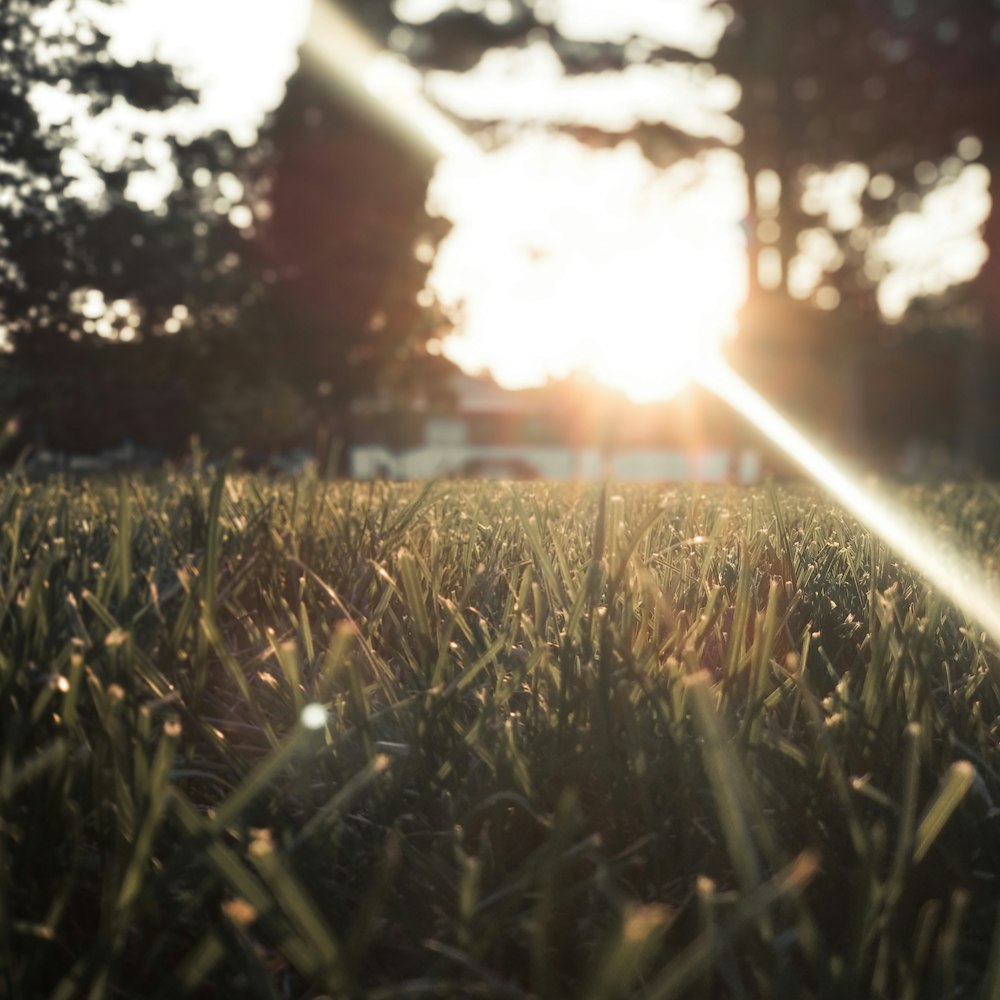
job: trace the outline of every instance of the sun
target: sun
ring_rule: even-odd
[[[595,150],[562,133],[527,133],[495,151],[474,157],[443,160],[428,193],[430,211],[449,219],[454,227],[439,246],[427,284],[457,326],[443,344],[445,354],[466,371],[488,370],[504,387],[521,388],[576,374],[592,378],[643,403],[672,396],[714,362],[725,339],[735,333],[737,312],[746,294],[744,242],[736,222],[740,208],[726,184],[726,155],[657,169],[633,142]]]

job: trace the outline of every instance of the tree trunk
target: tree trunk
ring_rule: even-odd
[[[747,302],[754,304],[758,301],[760,290],[758,270],[760,245],[757,229],[759,218],[757,207],[755,178],[757,169],[756,163],[747,155],[744,160],[747,182],[747,202],[748,208],[745,224],[748,289]]]
[[[974,283],[974,292],[982,312],[982,328],[988,342],[994,345],[1000,343],[1000,137],[985,137],[982,161],[991,173],[990,192],[992,200],[991,212],[985,224],[983,237],[990,255]]]
[[[979,312],[980,322],[967,335],[961,373],[961,408],[958,450],[961,461],[970,471],[996,473],[994,452],[997,434],[993,429],[996,416],[996,400],[1000,394],[1000,374],[996,370],[996,358],[1000,356],[1000,141],[995,137],[985,136],[983,162],[990,171],[991,210],[984,227],[983,238],[987,246],[988,257],[972,286],[972,295]]]

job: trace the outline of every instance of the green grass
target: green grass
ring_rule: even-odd
[[[0,997],[537,997],[541,998],[798,997],[1000,997],[1000,663],[995,646],[850,519],[813,491],[534,485],[335,485],[311,478],[285,483],[197,474],[143,484],[30,483],[16,473],[0,481]],[[970,486],[901,497],[985,560],[1000,549],[1000,491]],[[327,725],[310,731],[298,720],[312,702],[328,709]]]

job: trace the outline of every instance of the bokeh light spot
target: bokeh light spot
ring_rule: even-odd
[[[316,703],[310,703],[303,708],[300,717],[300,721],[304,728],[311,730],[319,730],[325,727],[327,723],[329,715],[327,710],[322,704]]]

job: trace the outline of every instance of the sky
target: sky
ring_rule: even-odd
[[[739,141],[743,130],[728,114],[739,101],[739,89],[732,79],[716,74],[707,64],[633,63],[621,71],[566,76],[557,53],[547,41],[536,41],[523,48],[499,48],[488,52],[474,69],[464,73],[438,71],[427,74],[426,86],[429,97],[465,119],[501,119],[514,123],[545,122],[552,125],[587,125],[614,132],[626,132],[642,122],[663,122],[695,136],[717,138],[730,144]]]
[[[737,158],[723,149],[662,169],[652,167],[633,145],[597,151],[553,130],[571,124],[625,132],[638,123],[663,123],[731,145],[739,140],[740,128],[730,115],[740,98],[736,82],[716,74],[707,62],[727,24],[725,10],[700,0],[536,0],[536,14],[572,40],[628,42],[626,70],[568,76],[547,41],[491,50],[470,72],[402,73],[398,58],[376,59],[367,82],[389,108],[406,108],[426,132],[435,116],[417,114],[431,102],[462,119],[502,119],[512,140],[469,161],[461,135],[443,159],[429,193],[429,207],[454,223],[433,262],[428,289],[459,322],[441,348],[467,370],[491,369],[503,385],[529,385],[576,371],[618,386],[643,399],[670,392],[675,381],[638,359],[697,358],[698,349],[713,350],[735,331],[735,316],[747,288],[742,244],[746,181]],[[114,7],[94,2],[92,9],[112,36],[113,54],[124,62],[156,55],[181,67],[184,79],[202,92],[199,108],[149,115],[119,104],[95,120],[87,118],[85,98],[52,90],[38,96],[47,125],[74,120],[81,141],[65,158],[81,197],[99,198],[101,188],[88,160],[120,161],[139,151],[149,167],[133,174],[127,193],[143,207],[154,211],[176,180],[164,135],[227,127],[239,142],[252,144],[265,114],[280,102],[310,20],[310,0],[126,0]],[[988,175],[968,148],[941,164],[919,165],[934,176],[924,199],[871,239],[867,252],[885,318],[897,320],[913,297],[942,290],[977,273],[985,250],[976,230],[988,213]],[[858,223],[860,195],[886,184],[856,163],[811,179],[805,206],[818,220],[791,266],[793,292],[804,298],[816,293],[838,254],[828,231],[848,231]],[[480,11],[500,22],[511,16],[510,0],[395,0],[396,14],[416,26],[453,7]],[[332,59],[343,57],[345,21],[312,22],[330,35]],[[648,58],[661,47],[689,50],[696,59],[683,65]],[[363,73],[373,54],[365,49],[345,63],[351,73]],[[836,297],[817,295],[826,308],[836,308]],[[146,136],[137,150],[132,133]]]
[[[573,41],[625,43],[638,37],[657,47],[671,47],[691,52],[702,58],[712,56],[726,26],[727,18],[722,8],[711,6],[713,0],[614,0],[536,0],[534,7],[538,20],[551,23],[562,36]],[[483,13],[500,24],[510,20],[512,9],[509,0],[394,0],[393,9],[399,18],[412,24],[424,24],[452,8]]]
[[[110,35],[112,57],[126,64],[156,56],[178,67],[183,81],[200,92],[197,108],[177,108],[161,113],[143,113],[120,101],[95,118],[90,115],[86,95],[71,94],[54,87],[36,87],[34,96],[45,127],[72,121],[78,137],[76,147],[64,153],[64,170],[77,178],[75,192],[86,200],[98,200],[104,188],[89,161],[119,164],[136,153],[146,160],[149,169],[133,172],[127,194],[143,208],[154,211],[177,180],[168,145],[162,139],[168,135],[199,135],[217,128],[227,128],[239,144],[252,145],[266,113],[281,103],[286,81],[298,65],[297,51],[305,32],[311,7],[308,0],[124,0],[115,5],[84,0],[82,10]],[[67,4],[57,2],[46,12],[54,30],[65,29]],[[138,149],[133,135],[144,137]]]
[[[186,67],[186,77],[201,90],[199,113],[204,121],[223,126],[245,115],[248,129],[257,125],[263,112],[276,107],[284,95],[285,82],[297,66],[297,51],[310,17],[308,0],[172,0],[168,5],[159,0],[126,0],[119,15],[118,48],[125,55],[137,49],[147,56],[157,53],[164,59]]]
[[[281,103],[286,81],[298,65],[297,51],[306,29],[311,9],[308,0],[125,0],[118,5],[104,10],[102,19],[112,32],[112,56],[126,62],[157,56],[182,68],[184,80],[200,90],[198,111],[186,128],[228,127],[236,132],[236,138],[251,143],[264,114]]]

